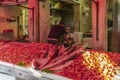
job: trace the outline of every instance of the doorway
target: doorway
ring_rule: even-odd
[[[92,0],[80,0],[80,33],[81,31],[83,35],[82,42],[82,43],[86,43],[87,44],[87,48],[90,49],[92,49],[92,41],[93,43],[92,39],[93,41],[92,32]]]
[[[108,51],[113,51],[112,41],[113,27],[113,0],[107,0],[107,36],[108,42],[107,40],[108,44]]]
[[[21,7],[22,6],[28,7],[27,6],[29,5],[26,4],[22,5],[20,7],[20,16],[18,18],[18,40],[24,40],[22,41],[27,40],[28,36],[29,38],[28,33],[28,9]]]

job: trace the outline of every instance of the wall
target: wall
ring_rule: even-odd
[[[6,20],[6,16],[4,15],[6,15],[4,7],[0,7],[0,12],[1,10],[0,15],[0,32],[1,34],[5,26]]]
[[[40,42],[45,42],[43,43],[47,42],[48,35],[50,30],[50,1],[48,0],[45,1],[47,2],[38,2],[40,3],[39,10],[40,15],[39,18],[40,32]]]
[[[94,2],[92,0],[92,29],[93,43],[93,49],[104,50],[106,51],[107,49],[107,34],[106,19],[106,0],[96,0],[99,2],[99,6],[97,7],[99,7],[98,12],[98,34],[97,33],[97,26],[96,11],[96,6]],[[97,37],[97,35],[98,36],[98,40]]]
[[[47,0],[44,2],[39,1],[38,3],[38,0],[29,0],[28,3],[29,8],[34,8],[34,13],[33,15],[32,10],[29,10],[29,16],[28,14],[29,18],[29,39],[32,43],[34,41],[39,42],[43,42],[43,43],[47,42],[47,39],[50,28],[50,2],[51,1]]]
[[[39,36],[39,32],[37,31],[38,29],[36,28],[40,27],[38,25],[38,0],[28,0],[28,6],[30,9],[28,11],[28,21],[29,19],[28,25],[29,27],[28,28],[29,40],[30,42],[35,41],[37,41],[37,33]],[[39,41],[39,40],[38,39],[38,41]]]

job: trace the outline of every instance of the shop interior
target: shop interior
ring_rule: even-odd
[[[12,3],[7,4],[9,3],[5,4],[4,4],[0,6],[0,7],[3,11],[0,13],[4,16],[1,18],[7,19],[5,20],[4,21],[0,23],[1,25],[0,31],[1,35],[1,39],[5,40],[16,41],[20,41],[27,37],[28,37],[28,9],[26,8],[27,6],[27,4],[15,5]],[[25,7],[22,7],[23,6]]]
[[[86,47],[91,48],[92,48],[91,44],[92,46],[92,22],[91,22],[92,20],[91,15],[92,17],[91,12],[91,1],[87,0],[81,0],[81,2],[79,3],[72,3],[63,1],[59,1],[51,0],[51,6],[50,4],[51,10],[50,8],[51,14],[51,16],[53,12],[56,11],[58,12],[59,18],[60,16],[65,25],[66,29],[68,28],[69,29],[70,27],[71,31],[71,36],[76,44],[79,43],[88,43],[85,45],[89,45]],[[50,24],[53,25],[53,23]]]
[[[74,33],[73,35],[75,39],[76,43],[82,42],[83,43],[88,43],[88,48],[92,48],[92,24],[91,19],[92,21],[91,16],[91,1],[87,0],[81,0],[81,4],[77,3],[72,3],[63,1],[59,1],[51,0],[50,5],[50,16],[52,16],[53,12],[56,11],[57,11],[57,15],[59,15],[63,21],[65,25],[66,29],[68,27],[70,27],[72,31],[73,29],[72,34],[74,31],[75,35]],[[9,16],[15,15],[16,21],[8,22],[10,24],[17,24],[13,26],[16,26],[15,34],[14,35],[15,35],[13,40],[22,41],[27,41],[28,35],[28,9],[18,6],[9,6],[10,8],[14,10],[18,10],[19,12],[20,13],[12,12],[11,10],[11,14],[13,14]],[[23,4],[22,6],[26,6],[27,8],[27,4]],[[77,7],[80,6],[80,8],[78,9],[75,8]],[[50,23],[50,27],[54,24]],[[6,5],[6,11],[8,7]],[[80,14],[80,16],[77,15]],[[5,37],[6,38],[7,34]],[[8,13],[7,11],[6,13]],[[14,34],[10,34],[12,35]]]
[[[56,24],[54,23],[52,23],[52,19],[51,18],[54,14],[54,12],[57,12],[57,16],[58,16],[60,21],[61,19],[64,22],[66,29],[69,28],[71,29],[72,38],[75,38],[73,39],[76,44],[81,43],[81,44],[86,43],[87,47],[87,48],[91,49],[92,47],[92,12],[92,4],[91,0],[82,0],[78,3],[73,2],[66,0],[67,1],[61,0],[62,1],[56,0],[50,0],[50,19],[49,24],[50,22],[50,28],[54,25]],[[1,24],[0,32],[1,34],[1,39],[15,41],[25,42],[29,42],[29,32],[28,28],[30,19],[29,21],[28,18],[28,9],[29,11],[28,3],[23,3],[19,5],[16,5],[12,3],[8,4],[4,3],[6,5],[1,5],[0,7],[3,13],[1,13],[1,18],[3,21],[1,20],[0,24]],[[108,1],[107,8],[108,10],[107,15],[107,26],[109,29],[107,33],[108,33],[108,51],[112,51],[112,33],[111,29],[113,25],[113,8],[112,1]],[[45,3],[45,1],[40,1],[40,3]],[[2,33],[6,31],[7,31],[7,29],[9,33]],[[5,22],[6,17],[7,18],[7,19]],[[29,24],[32,25],[32,24],[33,23]],[[3,16],[7,16],[5,17]]]

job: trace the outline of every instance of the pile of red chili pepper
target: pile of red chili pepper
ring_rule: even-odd
[[[18,65],[27,67],[31,67],[31,64],[33,64],[34,68],[37,69],[47,72],[51,72],[55,74],[70,78],[70,79],[77,80],[113,80],[115,73],[116,75],[115,68],[120,65],[120,54],[118,53],[106,52],[102,51],[88,50],[87,51],[82,49],[81,47],[77,47],[75,46],[66,48],[62,45],[58,46],[50,44],[36,43],[28,43],[10,42],[2,42],[4,43],[0,43],[0,60],[3,61],[12,63]]]
[[[60,75],[76,80],[113,80],[114,76],[116,73],[116,67],[120,64],[119,60],[120,62],[120,54],[116,53],[109,52],[99,51],[85,51],[76,58],[78,59],[75,59],[73,63],[64,69],[64,70],[56,72],[56,74]]]
[[[48,44],[36,43],[26,43],[12,42],[8,42],[6,43],[0,44],[0,60],[3,61],[11,63],[18,65],[22,65],[27,67],[30,66],[31,66],[31,62],[35,57],[36,59],[37,55],[41,55],[45,53],[46,53],[49,48],[55,46],[53,45]]]

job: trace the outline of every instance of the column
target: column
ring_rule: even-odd
[[[105,50],[106,52],[107,48],[107,33],[106,18],[106,0],[96,0],[92,0],[92,29],[93,43],[93,49],[101,50]],[[98,3],[96,2],[98,1]]]

